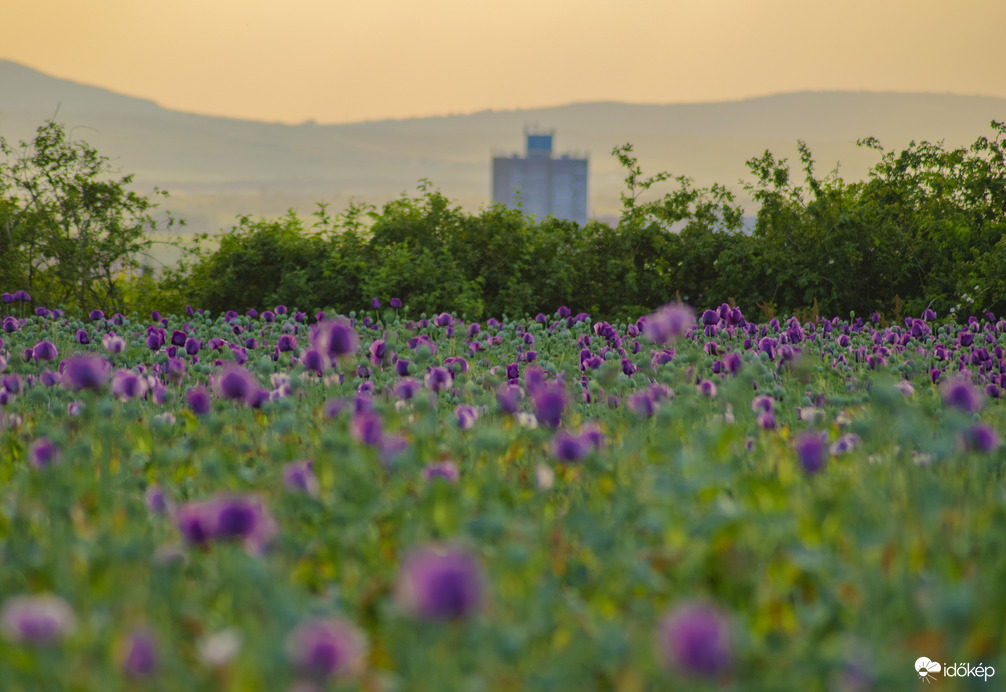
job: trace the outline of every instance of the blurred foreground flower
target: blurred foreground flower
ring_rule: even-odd
[[[349,677],[361,673],[365,665],[366,642],[356,627],[342,618],[317,619],[303,623],[291,632],[287,639],[286,646],[288,658],[301,674],[317,680]]]
[[[311,497],[318,497],[320,493],[320,487],[319,482],[313,471],[313,466],[311,460],[286,463],[283,469],[284,486],[289,490],[303,493]]]
[[[459,478],[459,470],[457,465],[454,461],[448,460],[432,463],[424,467],[422,471],[422,476],[424,480],[429,481],[440,478],[452,483],[458,482]]]
[[[476,613],[481,607],[484,595],[484,578],[479,563],[474,556],[462,548],[449,546],[427,546],[410,552],[399,571],[395,595],[396,601],[403,611],[417,619],[434,621],[464,619]]]
[[[341,319],[324,321],[317,324],[311,334],[311,343],[315,350],[328,357],[333,363],[342,357],[350,355],[356,352],[358,344],[356,333],[352,326],[346,321]]]
[[[215,540],[242,540],[250,553],[260,553],[276,531],[276,524],[260,498],[250,495],[221,494],[208,500],[187,503],[178,509],[176,522],[180,532],[189,544],[202,545]]]
[[[695,311],[690,307],[680,303],[670,303],[646,317],[642,327],[643,334],[653,343],[661,346],[669,342],[675,341],[682,336],[695,325]]]
[[[941,394],[945,405],[970,413],[976,412],[981,406],[980,393],[970,383],[963,379],[958,378],[944,382],[941,386]]]
[[[718,610],[708,605],[697,603],[686,603],[675,608],[660,621],[657,631],[657,653],[663,664],[670,670],[679,669],[694,677],[715,678],[729,670],[732,660],[732,643],[728,621]]]
[[[807,474],[813,474],[822,470],[826,463],[829,450],[823,434],[819,432],[808,432],[797,438],[793,445],[796,452],[800,465]]]
[[[158,649],[157,642],[152,631],[144,627],[138,627],[131,632],[124,644],[124,656],[122,664],[123,671],[129,678],[140,679],[152,676],[157,670],[159,663]]]
[[[111,373],[108,363],[102,357],[91,355],[81,355],[64,360],[61,382],[72,391],[88,390],[101,390],[107,382]]]
[[[75,624],[75,617],[71,606],[61,597],[50,594],[31,596],[13,596],[6,600],[0,613],[0,628],[7,639],[12,642],[45,645],[60,640],[73,631]]]

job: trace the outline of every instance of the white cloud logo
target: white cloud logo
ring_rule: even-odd
[[[915,662],[915,669],[921,679],[931,682],[934,675],[941,672],[941,664],[933,661],[926,657],[920,657]]]

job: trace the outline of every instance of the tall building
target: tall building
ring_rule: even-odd
[[[526,142],[526,155],[494,156],[492,160],[492,189],[493,201],[511,208],[517,208],[519,202],[524,214],[534,214],[540,219],[550,216],[574,221],[581,225],[587,223],[588,169],[588,159],[566,154],[556,157],[552,155],[554,130],[545,133],[531,132],[525,128]]]

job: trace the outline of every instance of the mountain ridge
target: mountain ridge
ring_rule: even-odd
[[[664,170],[693,177],[699,186],[719,182],[744,195],[738,181],[748,176],[744,162],[767,149],[795,161],[797,139],[808,142],[821,173],[840,165],[846,179],[864,175],[878,155],[856,146],[857,139],[873,135],[889,148],[903,147],[911,140],[943,141],[950,146],[963,146],[988,133],[991,119],[1006,120],[1006,99],[976,95],[832,91],[796,92],[709,103],[627,103],[603,100],[528,109],[484,110],[471,113],[326,124],[308,122],[288,124],[187,113],[166,108],[154,102],[51,76],[8,60],[0,60],[0,134],[10,140],[29,139],[37,126],[54,114],[75,136],[87,140],[125,172],[133,173],[139,190],[162,187],[175,195],[165,205],[189,220],[192,230],[216,232],[237,214],[277,215],[292,206],[308,212],[312,200],[344,205],[350,198],[380,205],[427,178],[446,195],[472,212],[489,201],[491,155],[522,152],[525,126],[554,129],[557,154],[569,151],[589,153],[591,207],[596,216],[616,215],[625,174],[610,154],[613,147],[632,142],[645,176]]]

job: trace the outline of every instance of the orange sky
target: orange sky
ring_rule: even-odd
[[[328,123],[556,105],[579,101],[612,100],[662,103],[725,100],[799,90],[880,90],[945,92],[1006,97],[1004,33],[1006,26],[1006,0],[486,0],[167,0],[41,0],[4,3],[0,55],[53,75],[151,99],[169,108],[200,113],[295,123],[310,119]]]

